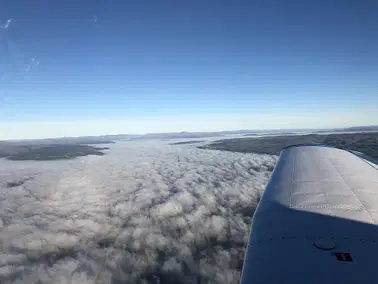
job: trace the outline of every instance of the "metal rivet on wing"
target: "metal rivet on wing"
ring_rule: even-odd
[[[325,238],[318,238],[314,243],[315,246],[320,249],[325,250],[331,250],[331,249],[335,248],[336,244],[334,240]]]

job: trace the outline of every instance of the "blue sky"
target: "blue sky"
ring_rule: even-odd
[[[201,1],[154,0],[106,1],[55,1],[3,0],[0,12],[0,139],[52,137],[59,136],[180,131],[206,131],[248,128],[253,129],[269,128],[332,127],[368,124],[378,124],[378,16],[378,2],[374,0],[301,1],[297,0]]]

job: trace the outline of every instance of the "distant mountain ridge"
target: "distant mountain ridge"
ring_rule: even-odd
[[[362,132],[367,131],[371,132],[378,131],[378,126],[374,125],[372,126],[356,126],[354,127],[342,128],[328,129],[316,131],[316,133],[335,132]]]
[[[41,144],[66,144],[64,143],[73,144],[71,143],[80,144],[99,144],[114,143],[114,141],[124,140],[147,139],[172,139],[195,138],[218,137],[229,135],[238,135],[251,136],[273,134],[292,135],[308,133],[318,133],[341,132],[360,132],[369,131],[371,132],[378,131],[378,125],[374,125],[370,126],[357,126],[344,128],[322,129],[273,129],[259,130],[247,129],[224,131],[202,132],[176,132],[158,133],[136,134],[128,134],[106,135],[93,136],[71,137],[36,139],[4,141],[0,141],[0,143],[13,142],[24,144],[23,143],[27,142],[30,144],[36,143]]]

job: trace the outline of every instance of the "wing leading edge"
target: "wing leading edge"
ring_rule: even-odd
[[[258,283],[378,283],[378,271],[376,267],[378,259],[378,169],[368,161],[348,151],[324,146],[293,146],[283,150],[253,218],[251,231],[244,262],[241,284]]]

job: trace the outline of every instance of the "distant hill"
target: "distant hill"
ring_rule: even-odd
[[[5,157],[9,160],[39,160],[44,161],[49,160],[53,160],[70,159],[82,156],[93,155],[105,155],[101,150],[105,150],[109,148],[98,148],[86,145],[74,145],[56,145],[46,146],[39,148],[28,150],[30,151],[21,152]]]
[[[173,143],[169,144],[171,145],[179,145],[192,144],[204,142],[204,140],[193,140],[191,141],[185,141]]]
[[[357,126],[355,127],[328,129],[271,129],[259,130],[247,129],[224,131],[202,132],[188,132],[156,133],[140,134],[142,135],[132,134],[106,135],[94,136],[72,137],[51,138],[45,139],[11,140],[13,141],[0,141],[0,144],[9,142],[14,143],[19,143],[19,145],[25,145],[25,143],[29,145],[54,144],[83,144],[87,145],[92,144],[108,144],[113,143],[116,141],[142,139],[159,139],[164,140],[175,139],[196,138],[219,137],[231,135],[254,136],[286,135],[298,135],[308,133],[315,133],[346,132],[371,132],[378,131],[378,126]]]
[[[358,126],[354,127],[342,128],[323,130],[319,130],[314,133],[320,133],[339,132],[378,132],[378,126]]]
[[[353,131],[378,131],[378,126],[356,126],[358,127],[353,127],[345,128],[346,130]]]
[[[373,133],[358,133],[336,134],[322,135],[316,134],[292,136],[275,136],[255,138],[241,138],[221,140],[215,141],[215,142],[205,146],[199,146],[198,148],[230,151],[247,153],[251,152],[256,153],[278,155],[282,148],[292,145],[301,144],[323,144],[344,149],[358,151],[374,158],[378,159],[378,132]]]
[[[71,159],[77,157],[91,155],[105,155],[102,151],[108,149],[107,147],[100,148],[88,145],[70,143],[62,144],[47,144],[47,142],[39,144],[34,142],[29,144],[25,142],[22,143],[18,142],[0,142],[0,157],[5,158],[9,160],[52,160]]]
[[[270,133],[252,133],[244,134],[243,136],[249,137],[254,136],[265,136],[276,135],[274,136],[281,135],[299,135],[298,133],[292,132],[272,132],[274,133],[268,132]]]

